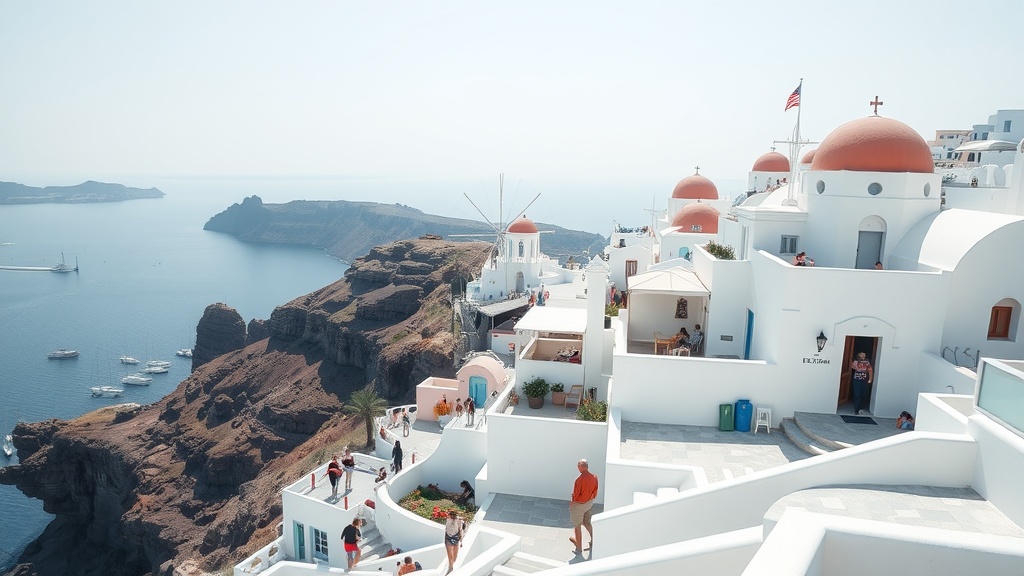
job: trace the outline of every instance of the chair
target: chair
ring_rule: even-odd
[[[759,427],[764,426],[769,434],[771,429],[771,408],[758,407],[756,410],[756,415],[754,431],[755,435],[757,432]]]
[[[572,385],[566,396],[564,408],[567,409],[571,403],[577,408],[578,408],[582,400],[584,389],[583,385]]]

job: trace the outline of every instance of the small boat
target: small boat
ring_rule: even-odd
[[[169,361],[151,360],[146,362],[146,366],[151,367],[169,367],[173,364]]]
[[[193,354],[192,353],[192,349],[190,348],[188,349],[182,349],[177,351],[176,354],[178,356],[191,358]]]
[[[133,365],[139,364],[139,360],[127,355],[122,355],[119,360],[122,364],[126,364]]]
[[[50,359],[64,359],[75,358],[79,356],[79,352],[74,350],[68,350],[62,348],[48,354],[47,357]]]
[[[133,375],[128,375],[122,378],[121,381],[123,384],[136,385],[149,385],[153,378],[149,377],[143,376],[139,374],[131,374]]]
[[[52,272],[62,273],[75,272],[79,271],[78,265],[77,256],[74,267],[67,265],[65,261],[63,251],[61,254],[61,259],[60,263],[50,268]]]
[[[117,388],[112,386],[99,386],[90,388],[93,397],[118,397],[125,391],[121,388]]]
[[[141,371],[147,374],[159,374],[166,373],[170,370],[168,366],[148,366]]]
[[[6,436],[2,446],[2,450],[6,457],[10,458],[13,454],[14,448],[13,450],[12,436],[9,434]]]

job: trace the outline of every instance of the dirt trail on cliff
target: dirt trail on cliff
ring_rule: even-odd
[[[352,265],[342,280],[277,308],[265,326],[271,336],[203,363],[167,397],[149,406],[125,405],[107,407],[72,420],[19,424],[14,433],[22,464],[0,469],[0,481],[43,501],[45,510],[57,517],[20,557],[19,573],[126,576],[152,573],[170,576],[176,568],[194,563],[209,572],[231,566],[271,540],[281,516],[280,490],[315,467],[325,448],[360,428],[360,423],[340,410],[351,392],[370,385],[390,399],[404,398],[426,375],[454,375],[449,282],[479,271],[490,245],[414,239],[378,247]],[[245,324],[230,317],[233,310],[221,304],[213,314],[209,308],[196,331],[225,340],[205,342],[209,350],[245,344]]]

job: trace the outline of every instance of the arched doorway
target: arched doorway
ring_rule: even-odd
[[[858,229],[858,240],[855,269],[873,269],[876,263],[882,260],[884,235],[886,230],[886,222],[878,216],[868,216],[862,220]]]

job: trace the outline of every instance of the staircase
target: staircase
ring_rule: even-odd
[[[361,528],[362,539],[360,541],[361,558],[360,562],[375,560],[384,557],[391,548],[391,545],[377,529],[374,521],[368,520],[366,525]]]
[[[519,576],[535,573],[566,566],[567,564],[563,562],[559,562],[549,559],[521,552],[517,552],[502,565],[495,567],[491,574],[495,576]]]
[[[852,444],[831,440],[818,434],[809,428],[801,424],[799,412],[792,418],[784,418],[780,424],[780,428],[789,441],[799,449],[811,455],[819,455],[846,448]]]
[[[656,491],[656,493],[642,492],[637,491],[633,493],[633,504],[640,504],[650,502],[657,499],[675,495],[679,493],[679,489],[674,487],[659,487]]]

